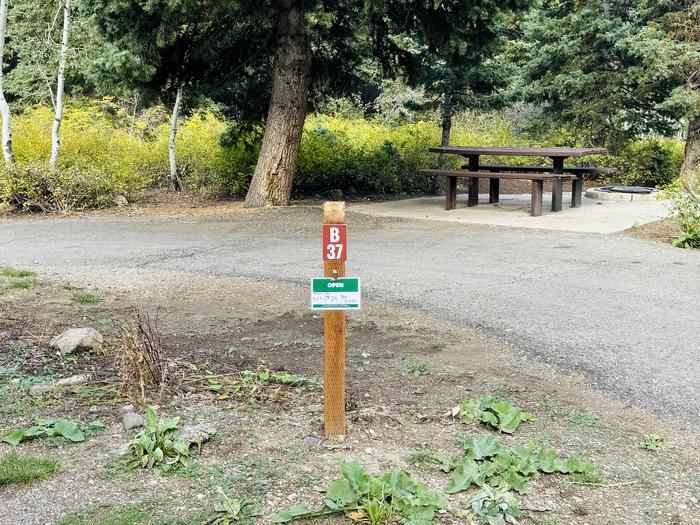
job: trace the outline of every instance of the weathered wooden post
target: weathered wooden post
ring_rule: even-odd
[[[345,345],[346,325],[345,310],[358,310],[361,306],[361,290],[359,278],[345,277],[345,263],[347,259],[347,228],[345,224],[345,202],[326,202],[323,211],[323,227],[322,246],[324,266],[324,278],[315,278],[311,280],[311,309],[324,311],[324,428],[326,437],[344,435],[346,430],[345,403]]]
[[[326,437],[344,435],[346,430],[345,401],[345,356],[346,316],[344,310],[333,310],[324,312],[324,428]],[[346,230],[345,224],[345,202],[328,202],[324,204],[323,213],[324,230],[323,239],[324,277],[339,278],[345,277],[346,243],[346,235],[341,235],[341,230]],[[342,227],[335,227],[331,225],[342,225]]]

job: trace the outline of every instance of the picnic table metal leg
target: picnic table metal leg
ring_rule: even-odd
[[[543,180],[532,180],[531,199],[531,216],[541,216],[542,212],[543,188]]]
[[[446,210],[451,210],[456,208],[457,182],[457,177],[448,177],[448,186],[446,194]]]
[[[479,178],[474,177],[470,177],[468,185],[468,206],[473,207],[478,205]]]
[[[579,175],[576,179],[572,181],[572,198],[571,207],[576,208],[580,207],[582,203],[583,183],[583,176]]]
[[[490,183],[489,204],[499,203],[499,187],[500,179],[492,178],[490,179]]]

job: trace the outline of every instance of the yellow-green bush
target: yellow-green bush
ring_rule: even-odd
[[[109,99],[73,102],[65,111],[61,132],[61,151],[58,169],[49,171],[50,134],[53,112],[48,106],[38,106],[13,117],[13,140],[17,164],[13,168],[0,167],[0,201],[9,202],[22,209],[64,210],[110,205],[115,194],[122,194],[134,201],[144,189],[162,184],[168,171],[169,118],[166,108],[157,106],[142,111],[134,118],[130,110]],[[424,193],[430,189],[430,181],[416,174],[419,169],[437,166],[441,159],[427,150],[441,141],[438,123],[421,121],[412,124],[390,125],[368,119],[318,115],[310,115],[306,121],[294,184],[294,194],[301,196],[338,188],[354,188],[361,193],[379,194]],[[181,177],[187,188],[196,191],[232,196],[244,196],[255,167],[261,134],[259,128],[245,133],[229,144],[223,142],[230,124],[213,110],[203,109],[181,120],[178,133],[176,156]],[[594,158],[570,159],[571,163],[594,163],[619,169],[611,181],[631,184],[666,185],[677,176],[683,153],[682,143],[669,139],[646,139],[633,142],[618,154]],[[452,144],[477,145],[546,146],[571,145],[572,140],[553,135],[549,140],[537,141],[516,133],[511,122],[502,113],[482,114],[465,112],[454,117]],[[491,157],[483,160],[495,163],[549,163],[549,159]],[[442,162],[457,168],[464,159],[448,155]]]

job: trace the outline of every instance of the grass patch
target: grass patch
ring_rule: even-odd
[[[53,459],[22,457],[14,453],[11,453],[4,456],[0,457],[0,486],[16,484],[27,484],[42,479],[59,471],[60,467],[59,463]]]
[[[571,412],[567,419],[571,422],[579,426],[584,427],[594,427],[600,425],[600,417],[589,413],[583,413]]]
[[[24,278],[19,278],[11,279],[6,288],[13,289],[28,289],[36,287],[40,285],[40,281],[33,277],[28,277]]]
[[[143,522],[149,517],[148,510],[142,503],[137,503],[118,507],[89,507],[91,508],[76,511],[56,522],[56,525],[136,525]]]
[[[95,294],[89,293],[76,292],[71,295],[71,300],[80,304],[93,304],[101,302],[101,298]]]
[[[2,266],[4,267],[0,267],[0,276],[11,278],[21,278],[32,277],[37,276],[33,271],[16,269],[6,266]]]

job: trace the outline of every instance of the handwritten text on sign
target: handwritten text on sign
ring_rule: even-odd
[[[345,224],[324,224],[322,237],[323,241],[323,261],[347,261],[347,228]]]
[[[312,278],[311,297],[311,308],[317,310],[358,310],[361,306],[361,291],[359,278],[340,278],[336,279],[328,278]]]

